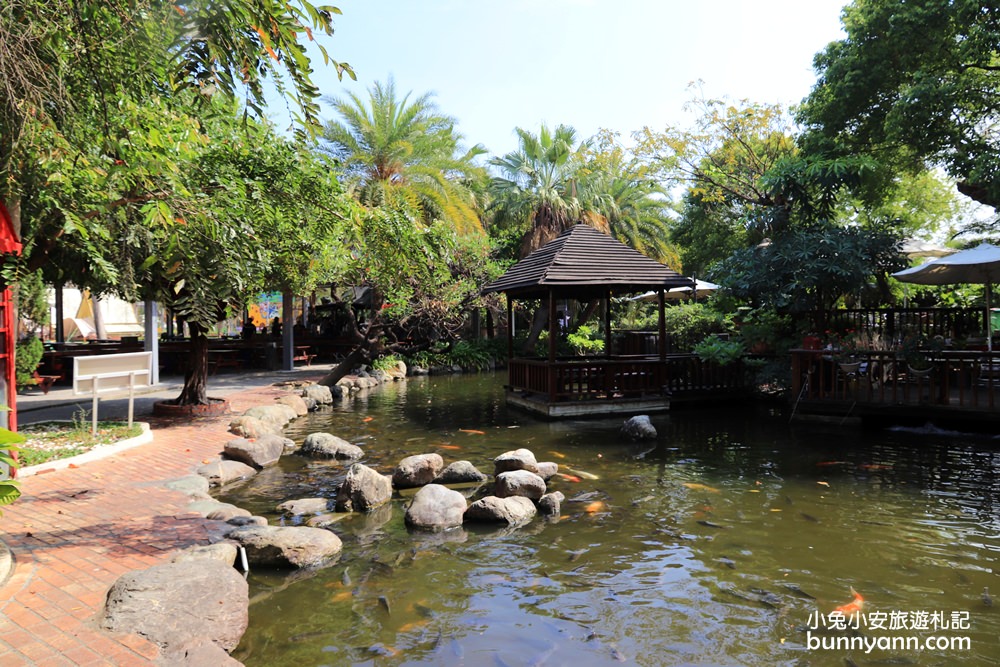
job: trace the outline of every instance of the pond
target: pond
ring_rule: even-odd
[[[552,479],[549,485],[567,496],[557,523],[539,519],[513,531],[477,526],[435,535],[408,531],[403,520],[405,497],[368,516],[350,515],[332,527],[345,544],[334,565],[308,573],[251,572],[250,626],[234,656],[248,665],[495,665],[791,665],[832,666],[879,664],[996,666],[1000,652],[1000,452],[991,438],[927,430],[867,432],[836,424],[790,425],[782,411],[714,408],[652,416],[659,438],[642,445],[624,441],[617,433],[623,419],[545,422],[504,406],[501,376],[416,378],[351,398],[335,408],[297,420],[288,434],[298,441],[314,430],[332,432],[366,449],[365,464],[386,473],[410,453],[439,452],[448,462],[465,458],[489,474],[494,456],[520,447],[598,479]],[[346,467],[292,455],[221,498],[281,523],[274,506],[288,499],[334,495]],[[830,612],[852,600],[852,587],[866,599],[857,629],[841,629]]]

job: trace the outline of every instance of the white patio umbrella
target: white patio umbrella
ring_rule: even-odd
[[[959,251],[955,249],[918,239],[907,239],[900,244],[900,251],[908,257],[912,258],[919,257],[941,257],[953,254]]]
[[[988,350],[992,350],[991,312],[990,308],[992,283],[1000,279],[1000,247],[985,242],[978,246],[946,256],[930,260],[921,265],[891,274],[895,279],[905,282],[927,285],[936,285],[968,283],[985,284],[986,324]]]
[[[719,285],[698,279],[690,278],[695,281],[694,297],[699,298],[707,296],[720,289]],[[692,287],[678,287],[665,291],[664,295],[666,300],[678,300],[691,298]],[[658,294],[654,291],[650,291],[629,299],[631,301],[656,301]]]

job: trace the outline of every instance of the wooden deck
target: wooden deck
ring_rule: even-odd
[[[507,400],[511,404],[548,417],[595,416],[614,414],[636,414],[669,410],[672,403],[729,398],[746,391],[746,374],[741,362],[724,367],[702,361],[695,355],[681,355],[668,355],[665,360],[647,356],[628,356],[593,358],[582,357],[562,358],[550,363],[542,359],[513,359],[508,362],[509,381],[507,387]]]
[[[814,416],[901,423],[1000,424],[1000,353],[974,350],[936,352],[930,357],[928,367],[916,369],[910,366],[894,352],[868,352],[858,356],[857,361],[850,364],[825,351],[793,350],[792,355],[792,383],[793,417]]]

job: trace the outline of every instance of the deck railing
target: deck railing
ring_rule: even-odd
[[[833,327],[840,331],[846,328],[877,333],[888,343],[898,343],[904,336],[916,334],[926,338],[937,336],[947,339],[963,339],[972,336],[980,336],[986,329],[985,308],[872,308],[868,309],[841,309],[812,313],[812,319],[818,328]]]
[[[525,391],[547,397],[550,402],[647,397],[677,396],[699,392],[716,392],[742,389],[745,385],[745,374],[741,362],[723,366],[703,361],[695,355],[668,355],[664,362],[657,357],[561,358],[553,362],[543,359],[513,359],[508,363],[509,386],[512,391]]]
[[[924,405],[940,407],[992,410],[1000,407],[1000,352],[975,351],[926,351],[921,355],[926,359],[916,367],[895,351],[870,351],[857,354],[848,359],[824,350],[792,350],[792,395],[799,401],[847,401],[875,405]]]

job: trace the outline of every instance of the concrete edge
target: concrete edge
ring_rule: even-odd
[[[21,478],[81,465],[94,460],[99,460],[143,444],[147,444],[153,441],[153,434],[148,423],[144,422],[134,422],[143,431],[140,435],[108,445],[100,445],[82,454],[75,456],[17,469],[17,478]]]

